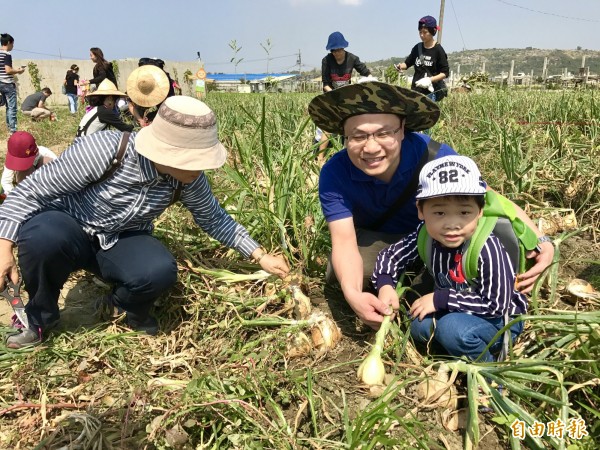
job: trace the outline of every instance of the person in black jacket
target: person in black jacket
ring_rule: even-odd
[[[413,66],[415,72],[413,77],[411,89],[426,95],[434,101],[438,101],[446,95],[445,86],[442,81],[449,76],[449,67],[446,53],[442,46],[435,41],[434,37],[439,29],[435,18],[431,16],[425,16],[419,20],[418,25],[419,35],[422,42],[414,46],[404,63],[401,63],[395,66],[399,72]]]
[[[359,57],[345,50],[349,44],[346,40],[341,32],[337,31],[330,34],[326,46],[326,50],[330,52],[322,60],[322,75],[323,91],[328,92],[334,89],[350,84],[353,70],[355,70],[361,75],[366,77],[372,74],[366,65],[360,61]],[[325,151],[329,146],[329,136],[321,130],[316,129],[320,140],[319,148],[317,156],[317,161],[324,164]]]
[[[101,82],[107,79],[109,80],[118,88],[117,80],[111,63],[105,59],[103,53],[101,49],[93,46],[90,50],[90,58],[95,64],[93,71],[93,78],[87,81],[88,84],[94,84],[97,86],[99,86]]]

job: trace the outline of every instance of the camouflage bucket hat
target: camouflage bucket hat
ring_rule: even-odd
[[[420,93],[404,88],[381,82],[372,81],[359,84],[352,84],[327,92],[316,97],[309,103],[309,114],[316,125],[321,129],[327,132],[344,135],[343,125],[348,118],[356,115],[365,114],[390,113],[405,117],[405,130],[410,131],[418,131],[431,128],[439,119],[440,111],[436,103]]]

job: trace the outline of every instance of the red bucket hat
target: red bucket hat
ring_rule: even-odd
[[[38,155],[39,151],[34,137],[30,133],[22,131],[17,131],[11,135],[8,141],[8,149],[5,164],[6,168],[16,171],[21,171],[28,170],[33,164],[35,159]]]

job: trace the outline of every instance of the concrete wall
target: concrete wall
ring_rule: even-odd
[[[41,87],[49,87],[53,93],[47,101],[47,105],[68,105],[67,97],[61,93],[61,87],[66,73],[72,64],[78,64],[80,79],[91,79],[94,63],[90,60],[71,60],[67,59],[57,60],[41,60],[13,59],[13,68],[33,62],[37,65],[41,79]],[[182,88],[184,95],[193,95],[192,89],[184,79],[184,73],[188,70],[194,75],[199,68],[199,63],[195,61],[185,62],[165,61],[165,68],[172,78],[178,82]],[[35,92],[27,67],[22,75],[16,75],[18,89],[19,107],[24,98]],[[119,73],[118,82],[120,90],[125,92],[127,76],[137,67],[138,59],[118,60]]]

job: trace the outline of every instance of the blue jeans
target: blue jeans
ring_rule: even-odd
[[[4,83],[0,82],[0,92],[4,93],[6,100],[6,122],[9,130],[12,134],[17,131],[17,96],[16,85],[13,83]]]
[[[485,347],[490,343],[498,331],[505,325],[503,317],[489,318],[458,312],[436,312],[425,317],[423,321],[416,319],[412,320],[410,332],[415,343],[423,345],[432,340],[433,348],[437,348],[450,355],[456,357],[466,356],[469,360],[475,360],[479,358],[478,362],[491,362],[495,360],[493,355],[499,353],[502,347],[503,336],[500,336],[488,350],[484,352]],[[523,330],[523,322],[518,322],[510,328],[513,343]],[[434,330],[433,316],[437,320]],[[483,356],[479,357],[483,352]]]
[[[75,94],[66,93],[69,103],[69,108],[71,113],[73,114],[77,112],[77,108],[78,104],[77,105],[78,100],[78,96]]]
[[[19,264],[29,297],[26,310],[30,323],[43,328],[59,319],[58,299],[60,291],[71,273],[77,270],[84,269],[100,276],[108,282],[114,283],[112,298],[114,303],[141,321],[148,317],[149,311],[155,299],[172,287],[177,278],[177,268],[175,260],[168,250],[155,238],[146,232],[136,231],[126,231],[121,233],[118,241],[110,250],[102,250],[96,240],[92,240],[83,230],[78,222],[69,215],[61,211],[46,210],[41,212],[22,225],[18,238]]]

